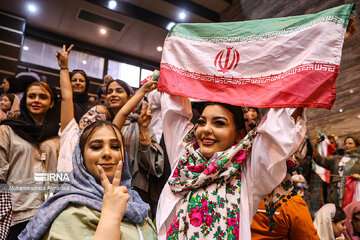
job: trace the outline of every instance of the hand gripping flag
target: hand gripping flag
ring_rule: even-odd
[[[335,146],[332,145],[326,135],[320,130],[318,132],[318,136],[322,137],[324,140],[318,144],[318,151],[320,156],[325,157],[331,156],[336,150]],[[314,162],[315,166],[315,171],[320,177],[324,182],[330,183],[330,171],[318,165]]]
[[[350,15],[354,8],[354,4],[348,4],[320,12],[316,14],[228,23],[185,23],[175,25],[169,32],[164,44],[160,70],[158,90],[178,95],[202,100],[257,107],[317,107],[330,109],[335,100],[335,81],[338,74],[344,36]]]

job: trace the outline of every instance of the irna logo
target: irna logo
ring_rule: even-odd
[[[68,172],[61,172],[57,173],[34,173],[34,180],[38,182],[46,182],[57,181],[66,182],[70,181],[70,173]]]

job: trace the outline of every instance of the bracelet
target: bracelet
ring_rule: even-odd
[[[67,67],[62,67],[61,66],[60,71],[63,70],[69,70],[69,68]]]
[[[140,134],[141,133],[146,133],[150,131],[147,129],[139,129]]]

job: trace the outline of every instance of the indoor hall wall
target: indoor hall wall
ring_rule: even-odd
[[[59,70],[57,70],[40,66],[32,64],[19,61],[17,66],[16,73],[16,74],[22,72],[29,71],[37,73],[41,78],[42,80],[47,82],[57,90],[57,94],[60,95],[60,75]],[[98,87],[102,84],[103,80],[87,76],[90,80],[90,85],[88,90],[89,96],[97,96],[97,91]],[[54,57],[55,59],[55,55],[54,53]]]
[[[57,46],[75,44],[74,50],[80,51],[87,54],[104,58],[105,62],[103,75],[107,74],[106,70],[109,60],[121,61],[122,63],[133,64],[142,68],[146,68],[153,69],[158,68],[158,64],[150,61],[138,58],[108,49],[74,39],[65,36],[50,32],[27,25],[26,27],[24,36],[33,40]],[[23,72],[29,70],[38,74],[42,79],[47,81],[49,84],[57,89],[57,93],[60,94],[59,76],[59,70],[22,61],[20,57],[17,66],[16,73]],[[90,84],[88,92],[90,96],[97,96],[97,88],[103,83],[103,79],[87,76],[90,80]],[[54,62],[56,59],[54,51]]]
[[[15,74],[17,67],[18,60],[23,38],[25,27],[25,19],[6,12],[0,11],[0,76],[1,80],[4,76],[11,76]]]
[[[352,1],[326,0],[328,1],[318,0],[301,0],[297,1],[275,0],[233,0],[232,6],[225,10],[220,16],[221,21],[236,21],[280,17],[315,13],[333,7],[354,2],[356,5],[355,16],[355,20],[358,31],[349,39],[344,43],[343,52],[340,70],[336,83],[336,90],[337,92],[335,104],[331,110],[321,109],[307,109],[308,124],[307,122],[308,133],[312,139],[317,133],[318,129],[322,129],[327,134],[335,134],[340,137],[344,137],[349,135],[353,135],[360,138],[360,17],[360,0]],[[339,112],[341,108],[343,111]]]

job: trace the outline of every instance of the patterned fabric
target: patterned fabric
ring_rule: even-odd
[[[4,181],[0,180],[0,184],[3,185],[1,190],[0,191],[0,240],[3,240],[7,238],[8,232],[10,228],[12,216],[12,208],[11,195],[9,191],[7,190],[5,186],[6,186]]]
[[[239,209],[241,188],[241,166],[251,151],[252,144],[256,134],[256,128],[248,133],[246,137],[226,151],[209,161],[205,160],[197,149],[199,148],[195,135],[194,129],[186,136],[183,143],[186,150],[185,155],[181,157],[172,177],[169,181],[169,185],[174,193],[183,195],[183,201],[180,209],[177,213],[167,233],[167,239],[202,239],[206,238],[213,239],[238,239],[239,235],[239,223],[240,213]],[[301,167],[293,156],[286,161],[287,167],[287,173],[285,178],[280,185],[264,198],[266,213],[270,221],[269,231],[273,230],[275,226],[274,214],[278,208],[297,193],[293,191],[294,186],[290,176],[301,173]]]
[[[345,153],[344,157],[341,160],[338,166],[338,174],[341,176],[349,176],[351,173],[351,171],[356,162],[360,159],[360,154],[359,154],[355,152],[350,152],[352,153]],[[341,208],[343,204],[343,203],[346,180],[346,177],[342,177],[337,187],[338,195],[338,203],[337,203]]]
[[[19,239],[22,240],[38,239],[42,237],[49,228],[54,219],[71,203],[76,205],[85,206],[101,212],[104,190],[102,186],[96,182],[95,178],[87,172],[81,152],[79,144],[74,148],[73,159],[73,169],[70,182],[63,185],[63,189],[71,189],[69,190],[64,190],[57,193],[47,200],[38,211],[36,215],[27,225],[25,230],[19,235]],[[127,187],[130,198],[127,204],[126,212],[123,221],[134,223],[142,223],[148,215],[149,205],[143,202],[137,192],[130,188],[131,180],[127,157],[125,156],[121,181],[121,185]]]
[[[268,194],[264,199],[266,214],[270,220],[269,232],[270,231],[274,230],[275,224],[274,215],[276,211],[282,204],[282,202],[286,202],[293,196],[297,195],[296,191],[294,191],[294,185],[292,180],[292,176],[297,174],[301,174],[301,169],[300,165],[294,156],[292,156],[286,161],[287,167],[287,173],[284,179],[280,184],[280,185],[273,190],[272,193]],[[293,192],[290,194],[288,193]]]
[[[241,184],[241,166],[244,161],[251,150],[253,140],[256,134],[256,130],[249,132],[246,137],[223,153],[209,161],[205,160],[197,150],[198,145],[193,129],[187,136],[184,141],[184,146],[187,151],[184,156],[181,157],[172,177],[169,181],[171,189],[175,193],[184,195],[181,207],[167,233],[167,239],[202,239],[206,238],[217,239],[234,239],[238,238],[239,228],[239,212]]]

